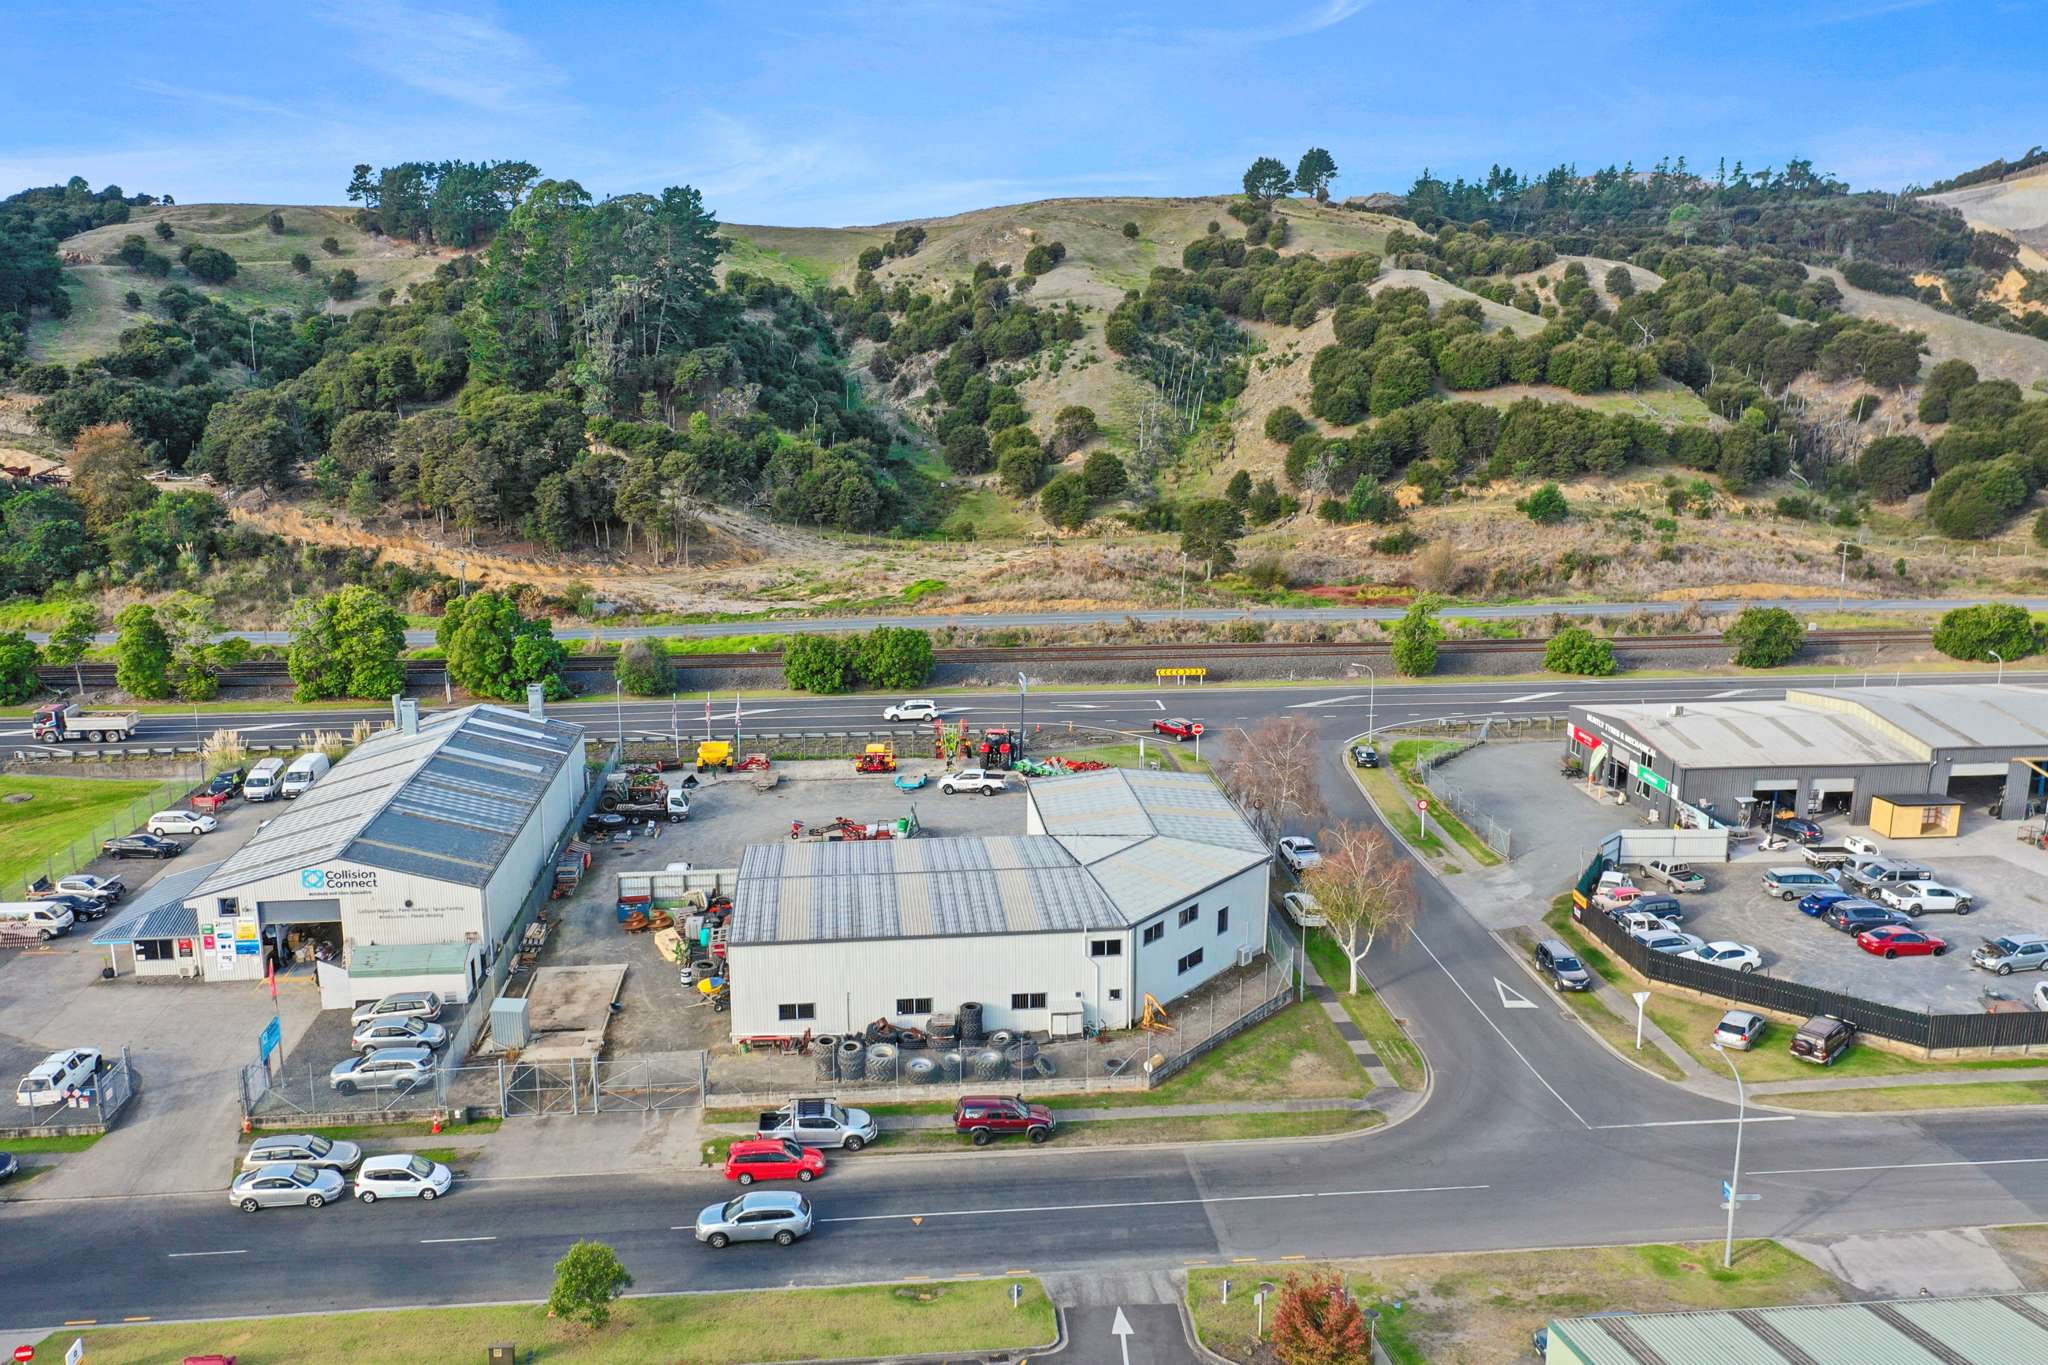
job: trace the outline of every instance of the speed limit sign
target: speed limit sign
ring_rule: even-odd
[[[1427,812],[1430,807],[1428,799],[1418,799],[1416,804],[1418,811]]]

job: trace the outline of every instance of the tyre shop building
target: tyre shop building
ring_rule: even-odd
[[[1693,824],[1702,810],[1731,824],[1760,823],[1774,809],[1806,814],[1841,810],[1857,823],[1869,822],[1872,797],[1951,797],[2015,820],[2040,809],[2048,783],[2048,691],[2005,684],[1944,684],[1885,688],[1789,689],[1783,698],[1633,705],[1600,703],[1572,707],[1566,752],[1583,763],[1585,782],[1624,793],[1661,823]]]
[[[397,725],[362,742],[187,895],[207,980],[260,980],[269,964],[318,972],[324,1008],[344,1007],[397,990],[430,989],[464,1002],[497,956],[537,878],[550,874],[550,861],[586,790],[585,743],[580,726],[504,707],[477,704],[420,720],[415,702],[397,706]]]
[[[880,1017],[909,1021],[981,1001],[985,1026],[1068,1036],[1088,1025],[1129,1027],[1147,994],[1167,1003],[1266,950],[1270,850],[1212,781],[1201,774],[1110,770],[1030,782],[1024,832],[1018,835],[759,845],[743,851],[728,944],[734,1036],[853,1030]]]

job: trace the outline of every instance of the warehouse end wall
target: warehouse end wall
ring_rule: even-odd
[[[1267,934],[1269,864],[1262,864],[1231,877],[1214,888],[1132,926],[1132,951],[1136,952],[1136,1001],[1148,993],[1164,1003],[1186,994],[1235,965],[1241,948],[1264,951]],[[1182,972],[1180,961],[1199,950],[1201,961]],[[1156,942],[1143,942],[1148,927],[1161,930]],[[1183,910],[1197,911],[1188,924],[1180,924]],[[1227,911],[1227,922],[1219,933],[1219,918]]]

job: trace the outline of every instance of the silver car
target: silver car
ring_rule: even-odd
[[[345,1183],[339,1172],[299,1163],[270,1165],[244,1173],[235,1180],[230,1191],[230,1202],[245,1212],[255,1212],[262,1208],[300,1205],[316,1209],[342,1196]]]
[[[306,1165],[343,1171],[351,1170],[363,1160],[363,1152],[356,1143],[303,1134],[283,1134],[260,1137],[249,1148],[241,1163],[246,1171],[274,1165]]]
[[[814,1213],[810,1201],[799,1193],[777,1191],[750,1191],[722,1204],[710,1205],[699,1214],[695,1224],[695,1239],[717,1250],[732,1242],[769,1240],[786,1247],[812,1230]]]
[[[447,1043],[448,1034],[444,1026],[412,1017],[389,1017],[365,1022],[357,1028],[352,1039],[353,1047],[362,1052],[399,1047],[414,1047],[435,1050]]]
[[[330,1083],[337,1092],[348,1096],[360,1090],[395,1089],[406,1091],[432,1084],[434,1068],[433,1054],[424,1048],[379,1048],[362,1056],[347,1058],[330,1071]]]
[[[388,995],[378,1000],[360,1005],[351,1013],[351,1024],[359,1025],[374,1020],[398,1017],[412,1017],[430,1021],[438,1017],[442,1002],[435,992],[404,992]]]

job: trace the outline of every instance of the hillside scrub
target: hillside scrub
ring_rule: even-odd
[[[1741,667],[1758,668],[1774,668],[1790,662],[1798,654],[1804,643],[1804,631],[1792,613],[1781,608],[1750,607],[1743,610],[1724,632],[1724,640],[1733,647],[1731,662]]]
[[[1543,665],[1546,671],[1575,676],[1604,677],[1614,673],[1616,665],[1612,644],[1580,626],[1569,626],[1556,633],[1546,644]]]
[[[2026,609],[2013,604],[1987,603],[1952,609],[1943,615],[1932,634],[1935,648],[1950,658],[1989,663],[2001,658],[2007,663],[2032,655],[2041,649],[2040,631]]]
[[[824,695],[839,694],[863,685],[882,691],[907,691],[921,686],[928,680],[934,660],[930,634],[916,629],[882,627],[863,634],[798,634],[789,640],[782,651],[785,682],[794,689]]]

